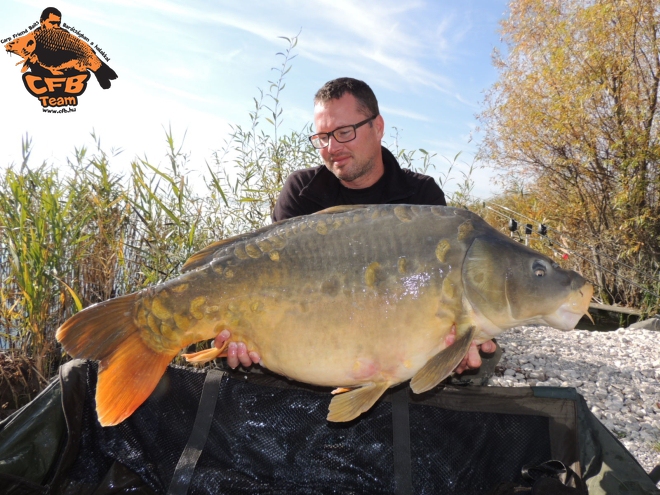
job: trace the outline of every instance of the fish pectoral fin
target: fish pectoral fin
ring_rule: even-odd
[[[410,382],[410,386],[414,393],[422,393],[431,389],[437,385],[448,376],[456,368],[468,351],[471,343],[476,332],[476,328],[472,325],[464,335],[460,337],[450,346],[444,349],[428,361],[415,375]]]
[[[214,346],[208,349],[192,353],[181,354],[189,363],[202,364],[213,360],[219,357],[227,356],[225,352],[229,342],[227,340],[220,349]]]
[[[335,395],[330,404],[327,420],[333,422],[346,422],[354,419],[364,412],[370,409],[374,404],[391,385],[389,382],[381,382],[377,383],[371,383],[353,390]]]

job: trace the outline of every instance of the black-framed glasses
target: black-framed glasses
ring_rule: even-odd
[[[354,140],[356,137],[356,130],[360,127],[376,118],[378,114],[373,116],[356,124],[344,126],[338,128],[328,133],[318,133],[308,137],[315,149],[321,149],[328,146],[330,137],[333,137],[337,142],[342,143],[348,142]]]

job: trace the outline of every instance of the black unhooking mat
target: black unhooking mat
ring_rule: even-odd
[[[462,494],[514,493],[506,487],[531,487],[515,493],[563,493],[558,491],[532,492],[533,474],[552,459],[571,474],[583,488],[566,493],[585,493],[581,478],[600,476],[600,485],[618,483],[630,493],[655,493],[653,484],[641,468],[630,477],[614,477],[611,464],[604,463],[597,434],[590,434],[591,444],[581,450],[579,433],[584,401],[571,389],[547,389],[475,387],[442,387],[416,397],[405,385],[393,389],[368,412],[350,423],[329,423],[325,419],[330,398],[328,391],[307,387],[271,375],[198,371],[170,366],[153,395],[129,418],[118,426],[103,428],[97,423],[94,400],[97,364],[74,361],[62,367],[60,383],[55,382],[29,405],[0,424],[0,493],[115,494],[347,494],[356,493]]]

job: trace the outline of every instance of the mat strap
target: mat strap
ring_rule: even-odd
[[[209,433],[222,380],[227,373],[217,370],[210,370],[207,374],[204,384],[194,424],[187,443],[180,457],[174,472],[168,491],[168,495],[186,495],[197,463],[205,445]]]

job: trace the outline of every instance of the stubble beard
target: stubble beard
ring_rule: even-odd
[[[350,183],[368,174],[374,167],[374,160],[370,160],[359,163],[352,162],[349,167],[335,168],[332,164],[334,160],[331,157],[326,163],[326,167],[340,180],[347,183]],[[354,160],[354,156],[350,158]]]

